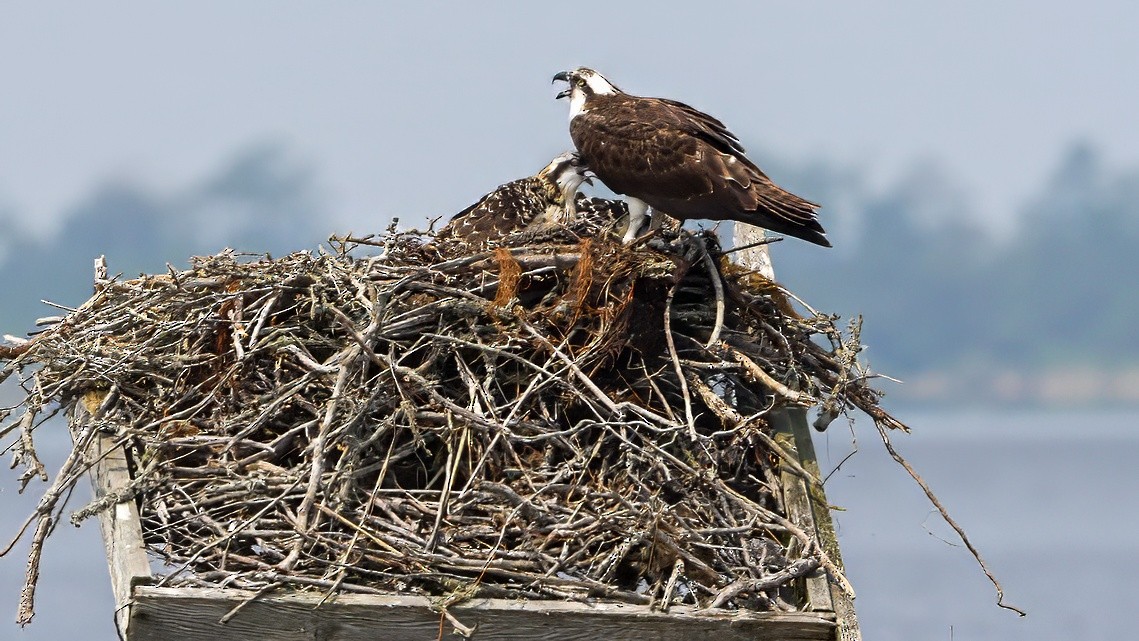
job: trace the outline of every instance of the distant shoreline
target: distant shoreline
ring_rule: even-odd
[[[1112,369],[1083,366],[1071,366],[1030,372],[1009,369],[980,372],[970,369],[959,369],[910,375],[899,384],[883,379],[875,386],[886,393],[887,405],[891,402],[914,405],[946,407],[973,406],[1020,408],[1076,408],[1085,407],[1130,408],[1139,407],[1139,367]]]
[[[981,373],[965,368],[895,377],[903,382],[898,383],[882,378],[876,380],[873,386],[885,393],[884,402],[885,407],[943,411],[978,409],[1003,410],[1054,410],[1085,409],[1122,410],[1139,409],[1139,367],[1114,370],[1081,366],[1073,366],[1028,373],[1011,369],[986,371]],[[17,390],[18,381],[13,377],[0,386],[0,406],[10,406],[22,396]]]

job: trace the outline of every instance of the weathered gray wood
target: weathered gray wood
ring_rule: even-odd
[[[800,481],[801,489],[795,491],[804,491],[814,525],[814,530],[824,550],[839,569],[843,569],[842,558],[828,502],[822,487],[816,484]],[[796,452],[801,466],[818,480],[822,478],[807,419],[806,409],[786,409],[784,415],[786,434],[793,440],[790,444]],[[828,586],[831,606],[837,617],[839,641],[862,641],[853,601],[837,584],[831,582]],[[813,586],[808,578],[808,590]]]
[[[111,509],[98,514],[106,553],[116,607],[115,620],[120,633],[125,635],[134,584],[151,579],[151,571],[145,549],[138,510],[133,500],[116,503]],[[96,500],[128,485],[130,479],[127,458],[121,447],[116,447],[113,438],[98,433],[93,439],[86,454],[89,460],[98,460],[89,473]],[[76,406],[70,421],[73,438],[88,424],[105,396],[103,392],[88,392]]]
[[[249,603],[223,625],[218,620],[255,593],[232,590],[193,588],[161,588],[138,586],[130,621],[131,641],[245,641],[249,639],[273,639],[277,641],[374,641],[379,639],[426,640],[452,637],[454,626],[443,618],[428,598],[342,595],[318,607],[322,594],[311,593],[265,596]],[[833,640],[835,627],[832,613],[702,613],[689,608],[675,606],[666,614],[636,605],[607,603],[592,605],[570,602],[477,599],[450,607],[447,612],[464,626],[477,627],[473,638],[477,641],[567,640],[616,641],[651,639],[674,641],[705,639],[719,641],[766,641]]]
[[[769,280],[774,280],[774,272],[768,245],[760,245],[736,252],[735,262],[747,269],[757,272]],[[765,231],[761,228],[738,222],[734,223],[733,242],[734,246],[741,247],[765,240]]]
[[[788,519],[806,532],[817,535],[816,517],[811,505],[807,481],[787,464],[782,464],[780,468],[784,495],[784,500]],[[825,571],[820,569],[805,577],[805,589],[809,608],[814,611],[833,611],[834,609]],[[775,432],[776,441],[787,451],[796,456],[802,463],[802,452],[798,450],[793,415],[786,409],[769,414],[769,422]]]

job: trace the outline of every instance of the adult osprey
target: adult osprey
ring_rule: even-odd
[[[554,81],[566,81],[570,86],[556,98],[570,97],[570,135],[583,161],[608,188],[626,196],[631,218],[624,242],[633,241],[649,207],[680,219],[735,220],[799,238],[823,246],[831,246],[814,214],[818,206],[779,187],[745,156],[739,140],[720,121],[685,104],[667,99],[628,95],[592,69],[580,68],[555,74]]]
[[[535,176],[520,179],[502,185],[456,215],[436,234],[436,241],[456,241],[470,245],[485,245],[494,243],[511,234],[525,230],[532,225],[554,222],[570,222],[575,216],[575,205],[580,185],[587,180],[585,168],[576,153],[566,152],[556,157]]]

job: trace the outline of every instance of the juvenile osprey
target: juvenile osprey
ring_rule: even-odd
[[[590,231],[602,231],[606,229],[613,230],[617,227],[623,226],[628,216],[627,203],[617,200],[612,200],[596,197],[587,197],[583,194],[579,193],[576,198],[575,207],[577,220],[575,226]]]
[[[456,215],[436,234],[436,241],[456,241],[472,245],[481,245],[495,242],[512,233],[522,231],[532,224],[544,222],[568,222],[575,217],[575,203],[580,185],[587,180],[584,167],[576,153],[566,152],[556,157],[535,176],[520,179],[502,185]]]
[[[501,244],[507,246],[519,246],[549,243],[573,243],[585,237],[595,237],[624,233],[629,213],[626,204],[622,201],[587,197],[581,193],[577,193],[574,203],[574,218],[566,221],[562,215],[544,215],[537,218],[520,231],[510,233],[501,239]]]
[[[556,98],[570,97],[570,135],[583,161],[608,188],[626,196],[631,220],[624,240],[631,243],[650,207],[680,219],[736,220],[824,246],[831,246],[814,214],[818,206],[779,187],[745,156],[739,140],[719,120],[680,102],[667,99],[635,96],[625,93],[594,70],[583,68],[556,74],[553,81],[566,81],[570,86]]]

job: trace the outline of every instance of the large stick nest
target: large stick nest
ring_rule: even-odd
[[[709,235],[687,235],[652,248],[630,249],[602,238],[511,247],[471,255],[458,247],[422,246],[418,236],[389,232],[379,256],[360,257],[342,245],[337,253],[299,253],[277,259],[224,254],[194,259],[191,270],[128,280],[98,279],[94,297],[11,355],[0,379],[19,373],[27,398],[0,414],[26,482],[45,473],[32,445],[34,429],[59,410],[78,410],[76,449],[29,520],[40,543],[58,518],[71,487],[91,464],[86,447],[97,434],[110,435],[127,449],[134,482],[73,514],[76,522],[133,496],[140,510],[148,551],[164,562],[160,582],[171,586],[304,587],[334,591],[572,599],[597,598],[765,610],[803,607],[794,580],[821,567],[841,586],[846,582],[814,537],[787,518],[780,473],[808,474],[774,439],[767,417],[787,406],[822,405],[827,415],[857,406],[890,427],[901,427],[881,410],[857,359],[857,331],[843,335],[829,316],[796,313],[777,284],[732,266]]]

